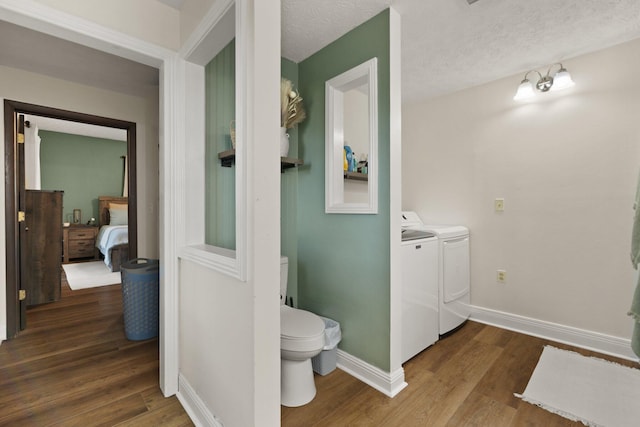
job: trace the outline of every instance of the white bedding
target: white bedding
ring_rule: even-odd
[[[104,256],[104,262],[111,271],[112,268],[111,257],[111,253],[110,249],[114,246],[128,243],[128,225],[123,225],[113,226],[107,225],[109,226],[102,226],[96,240],[96,246]]]

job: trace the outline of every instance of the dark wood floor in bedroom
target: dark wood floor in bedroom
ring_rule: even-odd
[[[120,285],[75,291],[71,291],[63,277],[62,301],[30,309],[28,316],[29,327],[16,339],[0,345],[0,426],[113,426],[184,426],[193,425],[176,398],[163,398],[158,385],[158,340],[131,342],[124,337]],[[283,427],[306,426],[481,426],[582,426],[514,398],[513,393],[523,391],[546,343],[636,367],[636,363],[618,359],[469,321],[462,329],[440,341],[405,364],[405,375],[409,386],[392,400],[338,369],[324,377],[316,376],[317,396],[311,403],[300,408],[281,408]]]
[[[68,287],[63,270],[62,299],[56,303],[46,304],[29,309],[27,317],[28,327],[17,339],[3,342],[0,348],[0,426],[160,426],[188,426],[193,425],[176,398],[163,398],[159,386],[158,339],[135,342],[127,340],[124,334],[120,285],[73,291]]]

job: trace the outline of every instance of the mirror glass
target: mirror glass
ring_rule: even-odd
[[[325,82],[326,97],[325,204],[325,213],[377,214],[377,59],[374,58]]]

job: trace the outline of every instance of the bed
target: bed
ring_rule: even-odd
[[[113,272],[119,272],[122,264],[128,260],[129,245],[128,242],[128,227],[127,223],[128,211],[128,197],[103,196],[99,196],[99,231],[96,240],[96,246],[104,257],[104,261],[108,268]]]

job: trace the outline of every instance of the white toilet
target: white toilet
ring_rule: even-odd
[[[281,260],[280,322],[281,328],[281,404],[288,407],[297,407],[307,404],[315,397],[316,391],[311,359],[322,351],[324,344],[324,321],[316,315],[310,312],[293,308],[285,305],[288,275],[288,258],[283,256]]]

